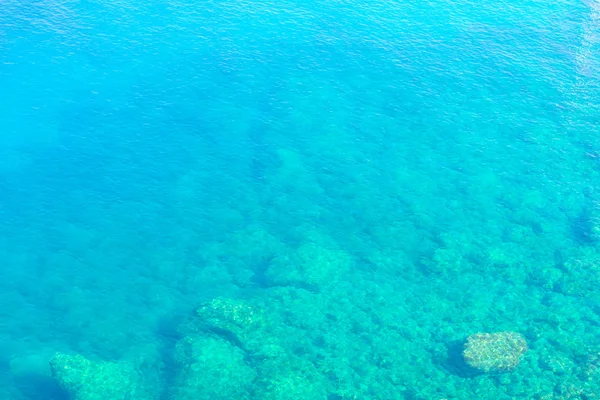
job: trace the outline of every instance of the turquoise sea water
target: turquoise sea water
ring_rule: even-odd
[[[597,0],[517,1],[313,0],[115,1],[1,0],[0,11],[0,399],[80,400],[384,399],[591,399],[600,394],[600,4]],[[470,334],[506,332],[522,335],[529,349],[511,371],[483,371],[468,364],[462,353]]]

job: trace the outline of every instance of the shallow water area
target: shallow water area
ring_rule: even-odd
[[[586,399],[600,393],[600,187],[600,7],[597,1],[462,1],[416,2],[412,0],[358,2],[354,0],[165,2],[129,0],[115,2],[9,1],[0,2],[0,397],[7,400],[82,400],[293,399]]]

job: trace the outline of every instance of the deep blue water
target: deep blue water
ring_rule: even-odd
[[[152,395],[135,395],[136,400],[238,399],[583,399],[600,393],[600,197],[600,4],[596,0],[516,1],[313,0],[305,1],[53,1],[1,0],[0,9],[0,399],[65,400],[70,389],[47,365],[56,354],[79,355],[99,365],[131,365],[150,382]],[[507,331],[521,334],[529,348],[513,371],[487,374],[467,368],[461,353],[468,335]],[[232,299],[268,313],[269,323],[191,332],[188,322],[195,308],[215,299]],[[73,400],[127,400],[123,395],[102,393],[93,379],[83,382],[88,391],[71,392]],[[284,366],[303,379],[295,383],[272,375]],[[271,360],[256,342],[275,346],[281,354]],[[186,337],[198,345],[185,354]],[[253,376],[247,388],[237,376]]]

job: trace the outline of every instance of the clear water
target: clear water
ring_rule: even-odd
[[[595,0],[437,1],[394,0],[220,1],[123,1],[1,0],[0,17],[0,398],[66,400],[70,389],[53,377],[47,362],[57,353],[82,356],[94,363],[135,364],[139,374],[153,377],[153,394],[130,399],[198,400],[215,379],[230,380],[213,398],[292,399],[586,399],[600,391],[600,6]],[[245,347],[247,369],[258,376],[247,391],[228,392],[238,382],[211,370],[190,376],[178,350],[189,333],[183,327],[195,308],[216,298],[233,299],[269,313],[270,329],[246,328],[258,342],[277,342],[283,355],[266,365]],[[522,334],[529,348],[513,372],[480,374],[464,368],[461,350],[468,335],[506,331]],[[282,383],[276,376],[284,364],[303,379],[274,394],[264,382]],[[221,371],[234,371],[240,366],[206,344],[201,351]],[[70,393],[76,400],[94,400],[93,378],[87,392]],[[195,379],[197,392],[182,390],[184,379]],[[213,332],[201,332],[216,343],[231,343]]]

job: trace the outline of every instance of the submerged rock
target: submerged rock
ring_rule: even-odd
[[[174,400],[229,400],[233,399],[278,400],[327,400],[326,379],[318,373],[313,363],[294,355],[290,346],[299,342],[289,338],[289,333],[284,322],[262,307],[239,300],[224,298],[216,298],[200,306],[180,330],[183,336],[177,345],[176,359],[179,365]]]
[[[138,373],[133,364],[122,362],[91,361],[80,355],[73,355],[58,353],[51,358],[50,363],[51,374],[66,391],[70,393],[74,400],[155,400],[159,397],[155,390],[147,384],[147,380]]]
[[[463,355],[466,363],[472,367],[487,373],[496,372],[506,372],[514,370],[520,362],[522,356],[528,349],[525,338],[520,334],[513,332],[500,332],[498,333],[479,333],[469,336],[465,345]]]

